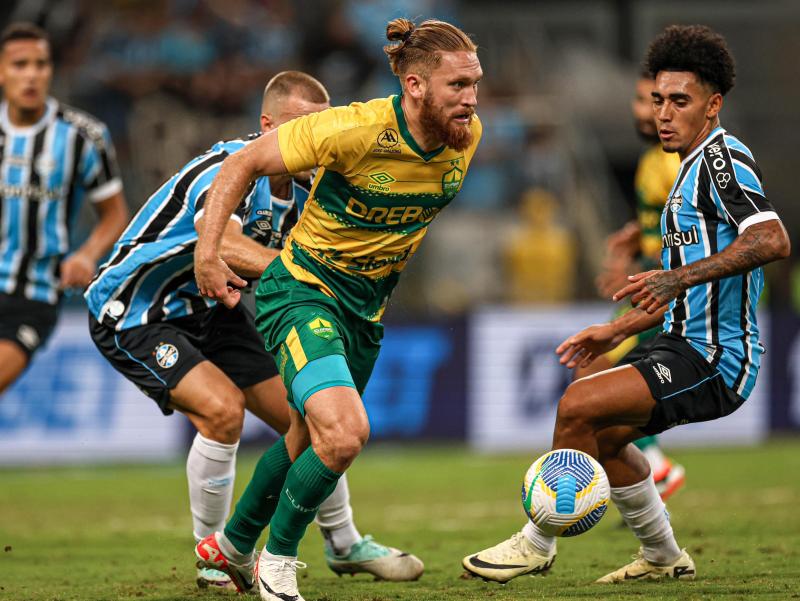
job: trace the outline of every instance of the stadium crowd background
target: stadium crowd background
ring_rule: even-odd
[[[800,429],[800,385],[794,386],[794,366],[800,354],[800,268],[797,260],[800,205],[794,201],[797,168],[793,132],[800,130],[800,82],[787,67],[800,48],[800,4],[791,0],[738,1],[576,0],[507,1],[445,0],[12,0],[0,4],[0,24],[29,19],[51,34],[55,61],[54,97],[92,113],[108,124],[115,143],[130,207],[134,211],[180,166],[216,141],[257,130],[260,99],[265,81],[283,69],[302,69],[322,80],[336,104],[382,96],[398,91],[382,51],[386,21],[399,16],[448,19],[474,35],[485,74],[478,108],[485,134],[462,191],[430,232],[389,305],[386,346],[367,396],[374,438],[414,436],[474,440],[480,446],[525,444],[529,419],[543,432],[529,444],[548,439],[554,405],[568,375],[553,364],[552,348],[575,328],[609,314],[609,304],[587,313],[587,303],[599,302],[593,281],[602,264],[605,236],[633,217],[633,172],[643,147],[634,130],[629,108],[642,54],[650,39],[670,23],[707,23],[726,37],[737,61],[737,85],[725,100],[722,125],[748,142],[763,172],[767,194],[781,214],[794,242],[794,258],[768,267],[764,307],[771,318],[763,323],[770,351],[762,379],[769,402],[751,401],[754,435],[740,433],[739,441],[760,440],[766,431]],[[133,424],[125,409],[108,409],[107,399],[120,396],[108,381],[87,392],[91,378],[74,374],[84,368],[97,381],[115,376],[86,341],[81,296],[66,299],[76,315],[74,337],[35,364],[19,387],[0,400],[0,431],[17,433],[34,447],[64,425],[108,428],[104,437],[116,436],[113,423]],[[122,381],[119,404],[166,424],[131,385]],[[93,215],[87,210],[77,236],[87,232]],[[514,341],[527,328],[539,338]],[[739,426],[734,419],[720,432],[735,432]],[[488,317],[479,313],[488,307],[500,308]]]
[[[604,237],[631,216],[633,170],[641,146],[633,131],[628,108],[642,48],[664,25],[675,21],[708,23],[727,37],[737,59],[739,77],[734,91],[726,100],[725,127],[749,140],[764,172],[768,192],[794,233],[800,214],[791,201],[794,191],[790,135],[797,123],[798,86],[782,67],[799,42],[800,7],[790,1],[736,2],[581,1],[501,2],[488,12],[483,2],[464,0],[32,0],[3,3],[4,21],[27,18],[44,26],[53,36],[56,63],[54,95],[98,116],[109,125],[118,151],[128,199],[135,209],[189,157],[207,148],[213,141],[255,130],[261,91],[269,76],[288,68],[307,70],[326,84],[335,105],[396,92],[396,81],[386,67],[382,51],[384,22],[396,16],[437,17],[459,23],[478,40],[487,76],[481,85],[479,111],[487,132],[464,188],[442,222],[437,222],[394,300],[413,314],[458,313],[484,302],[549,303],[596,297],[591,282],[600,265]],[[784,307],[800,299],[800,284],[788,263],[770,270],[770,301]]]

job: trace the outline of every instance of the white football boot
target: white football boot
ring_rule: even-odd
[[[414,581],[420,578],[424,571],[424,563],[414,555],[381,544],[374,540],[370,535],[366,535],[352,546],[347,555],[343,556],[334,555],[332,551],[326,548],[325,553],[326,562],[329,568],[340,576],[344,574],[368,573],[374,576],[376,580],[398,581]]]
[[[603,584],[610,583],[619,583],[634,580],[656,580],[673,578],[683,580],[691,580],[695,579],[696,574],[694,561],[684,548],[678,557],[673,562],[663,565],[658,565],[651,563],[643,557],[641,547],[638,553],[633,556],[634,561],[602,577],[594,582]]]
[[[277,558],[270,556],[264,548],[260,554],[257,562],[254,576],[262,601],[305,601],[298,591],[297,585],[296,570],[306,568],[307,564],[300,561],[283,558]]]
[[[527,574],[533,575],[546,573],[553,564],[556,556],[555,552],[550,556],[543,555],[532,545],[523,532],[518,532],[506,540],[494,546],[463,558],[462,565],[469,573],[484,579],[504,583],[516,577]]]

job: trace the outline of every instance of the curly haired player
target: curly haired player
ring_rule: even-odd
[[[603,464],[611,485],[611,498],[642,546],[634,561],[598,579],[599,584],[645,579],[694,579],[695,562],[676,542],[663,501],[659,497],[648,462],[632,441],[683,424],[722,418],[739,408],[753,391],[763,351],[756,322],[756,307],[763,285],[762,265],[789,256],[790,244],[785,228],[764,194],[760,172],[749,149],[720,126],[719,117],[724,95],[734,86],[734,62],[723,37],[705,26],[670,26],[649,47],[646,64],[656,78],[652,97],[659,138],[665,151],[678,153],[682,164],[661,217],[662,269],[631,275],[629,284],[614,294],[615,301],[629,296],[637,308],[609,323],[591,326],[564,341],[557,350],[567,367],[586,366],[633,334],[662,323],[663,333],[636,349],[641,357],[633,363],[578,380],[569,386],[559,403],[552,448],[573,448],[589,453]],[[522,574],[544,572],[552,566],[556,553],[556,541],[529,522],[522,531],[493,547],[463,558],[463,566],[472,574],[502,583]]]

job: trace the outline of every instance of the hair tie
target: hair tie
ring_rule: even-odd
[[[411,36],[413,29],[409,29],[402,35],[402,39],[404,43],[408,41]]]

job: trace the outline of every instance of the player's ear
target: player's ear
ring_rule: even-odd
[[[261,127],[261,131],[264,132],[271,130],[275,127],[275,120],[271,114],[262,114],[260,118]]]
[[[426,86],[427,82],[422,76],[416,73],[410,72],[405,75],[404,82],[404,87],[407,94],[416,100],[422,100],[425,94]]]
[[[709,119],[713,119],[717,116],[721,109],[723,104],[723,97],[720,93],[716,92],[709,97],[707,105],[706,117]]]

